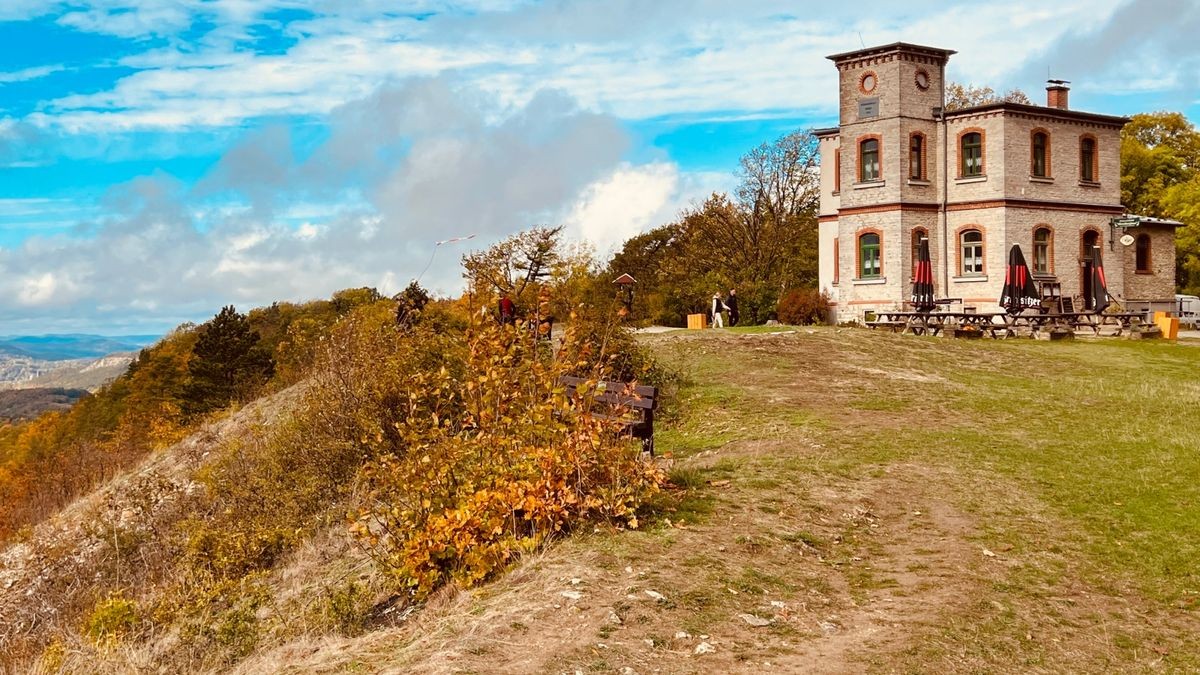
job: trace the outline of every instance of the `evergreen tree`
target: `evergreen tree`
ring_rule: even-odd
[[[184,391],[185,411],[194,414],[204,413],[224,406],[236,399],[244,397],[264,382],[273,374],[274,364],[270,354],[260,346],[260,335],[251,328],[248,318],[231,306],[226,306],[202,328],[201,334],[193,349],[192,357],[188,364],[190,379]]]

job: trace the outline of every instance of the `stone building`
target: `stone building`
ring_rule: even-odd
[[[1099,245],[1110,294],[1127,307],[1170,301],[1174,292],[1174,222],[1144,219],[1126,230],[1112,224],[1126,213],[1120,202],[1119,134],[1127,118],[1070,110],[1066,83],[1051,81],[1045,106],[998,102],[945,112],[945,64],[954,51],[899,43],[830,56],[839,71],[840,126],[816,131],[821,151],[820,286],[832,295],[836,321],[861,320],[865,311],[898,308],[910,297],[913,266],[921,238],[928,238],[937,297],[956,298],[980,311],[997,311],[1009,246],[1019,244],[1037,281],[1086,307],[1092,248]]]

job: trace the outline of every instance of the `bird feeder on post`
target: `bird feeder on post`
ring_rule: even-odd
[[[621,275],[612,282],[618,287],[618,296],[622,304],[622,308],[619,312],[619,316],[623,319],[627,318],[632,312],[632,308],[635,279],[630,275],[626,273]]]

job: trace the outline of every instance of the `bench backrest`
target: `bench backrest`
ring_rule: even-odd
[[[654,410],[657,406],[657,388],[646,385],[632,385],[624,382],[606,381],[597,381],[594,397],[597,402],[646,410]],[[584,378],[563,375],[559,380],[572,392],[581,386],[594,381]]]

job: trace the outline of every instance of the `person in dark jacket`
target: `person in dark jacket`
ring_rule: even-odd
[[[736,294],[736,289],[730,289],[728,298],[725,300],[725,304],[728,309],[730,327],[738,325],[740,316],[738,306],[738,302]]]

